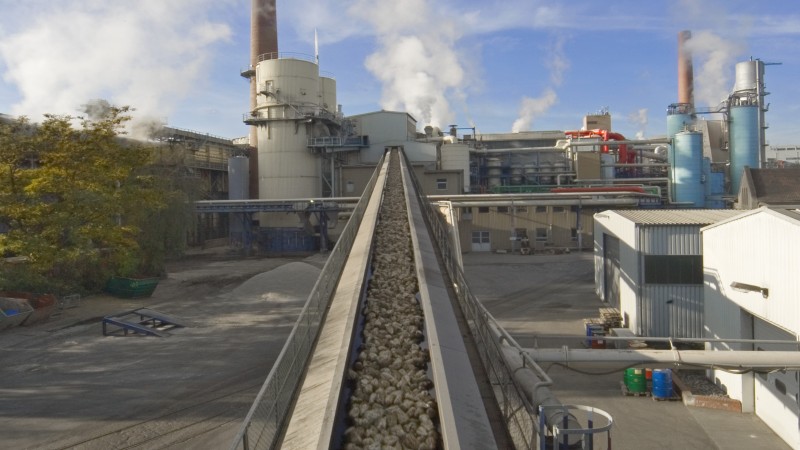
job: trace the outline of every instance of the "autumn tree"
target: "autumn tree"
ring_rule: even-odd
[[[7,230],[0,235],[0,253],[27,257],[26,274],[0,272],[0,284],[20,284],[20,278],[32,278],[26,283],[57,283],[56,290],[79,289],[90,291],[100,289],[111,275],[131,275],[144,271],[157,271],[164,258],[152,255],[160,249],[140,245],[155,224],[149,222],[177,196],[173,188],[148,168],[150,151],[138,143],[121,138],[125,124],[130,120],[130,108],[109,106],[101,116],[90,119],[50,115],[32,133],[25,118],[0,127],[0,221]],[[25,167],[25,161],[32,156],[35,163]]]

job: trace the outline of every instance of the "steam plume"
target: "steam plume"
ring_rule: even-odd
[[[708,30],[697,32],[688,40],[687,45],[696,59],[700,61],[700,70],[695,72],[695,82],[696,86],[694,91],[696,103],[715,106],[726,98],[732,85],[732,69],[737,58],[741,55],[743,48],[740,44],[726,39]]]
[[[628,116],[629,121],[636,125],[638,129],[635,136],[636,139],[644,139],[646,136],[646,130],[648,122],[648,108],[642,108]]]
[[[138,115],[168,116],[177,102],[195,88],[202,72],[208,69],[212,44],[230,39],[231,31],[228,26],[212,19],[212,10],[219,7],[220,1],[204,0],[140,0],[136,2],[101,2],[93,0],[63,0],[59,2],[34,0],[12,8],[19,8],[19,12],[27,12],[25,25],[3,24],[6,28],[0,28],[0,69],[5,80],[17,86],[21,100],[11,107],[11,114],[31,116],[35,121],[42,113],[73,114],[90,98],[104,98],[116,105],[129,105],[135,108]],[[87,113],[102,113],[95,101]]]
[[[460,94],[464,80],[464,71],[454,47],[460,36],[457,27],[450,23],[441,21],[431,12],[425,0],[412,0],[401,2],[390,0],[367,1],[356,0],[349,12],[370,24],[376,33],[379,47],[377,51],[369,56],[365,63],[367,68],[383,85],[381,107],[390,110],[405,110],[422,123],[441,127],[453,122],[454,116],[447,97]]]
[[[557,103],[558,98],[555,89],[560,86],[563,80],[563,74],[569,67],[569,61],[564,54],[563,50],[564,40],[559,38],[550,49],[549,54],[549,58],[544,65],[550,69],[550,82],[551,86],[544,89],[543,93],[538,98],[523,97],[520,108],[519,117],[512,125],[512,132],[519,132],[529,130],[534,120],[548,111],[553,105]]]

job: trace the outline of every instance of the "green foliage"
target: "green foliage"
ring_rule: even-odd
[[[11,289],[13,284],[33,284],[47,280],[61,290],[95,291],[101,289],[111,275],[154,275],[162,272],[165,254],[181,250],[186,237],[176,236],[170,224],[170,215],[185,214],[190,201],[171,180],[149,166],[151,151],[119,137],[126,122],[130,120],[129,107],[111,107],[97,120],[81,120],[79,128],[73,127],[75,117],[46,115],[46,120],[33,130],[24,117],[10,124],[0,124],[0,227],[5,225],[8,233],[0,233],[0,255],[26,256],[29,262],[24,265],[28,274],[21,277],[17,269],[0,268],[0,288]],[[179,230],[189,225],[176,219],[171,222]],[[177,212],[170,210],[178,204]]]

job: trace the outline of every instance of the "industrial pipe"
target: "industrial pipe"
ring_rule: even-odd
[[[733,370],[758,370],[762,371],[781,370],[795,370],[800,369],[800,352],[794,351],[717,351],[695,350],[663,350],[645,349],[641,350],[607,349],[603,350],[591,349],[570,349],[566,346],[561,348],[541,349],[524,349],[537,363],[548,362],[555,362],[573,365],[577,363],[619,363],[627,365],[643,365],[664,364],[678,366],[684,365]]]
[[[639,204],[638,198],[597,199],[576,199],[554,200],[531,200],[501,201],[483,201],[463,202],[455,201],[451,203],[455,207],[470,207],[493,206],[546,206],[550,205],[557,206],[570,206],[574,205],[589,206],[634,206]],[[638,195],[642,197],[646,197],[646,195]]]

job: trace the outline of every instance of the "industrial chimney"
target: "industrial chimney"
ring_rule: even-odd
[[[276,0],[252,0],[251,17],[250,70],[248,71],[250,79],[250,111],[255,110],[257,102],[256,73],[255,69],[262,54],[266,59],[278,57],[278,46]],[[250,198],[259,198],[257,151],[251,152],[249,165],[250,169],[249,184]],[[257,125],[251,125],[249,135],[250,146],[258,149]]]
[[[692,54],[686,43],[691,39],[691,31],[685,30],[678,33],[678,103],[691,105],[691,109],[694,109],[693,86],[693,75]]]

